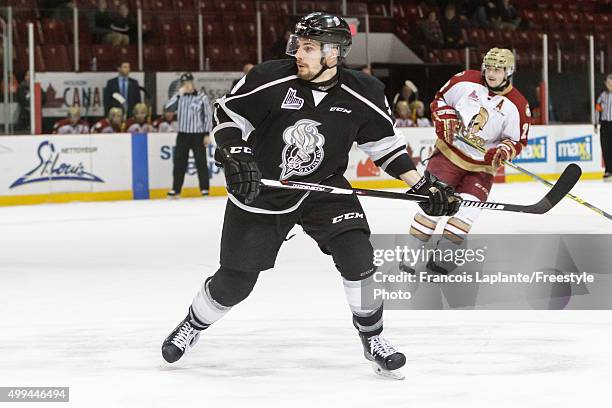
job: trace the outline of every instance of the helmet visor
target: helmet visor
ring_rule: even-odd
[[[340,56],[340,47],[338,44],[326,43],[322,44],[318,41],[309,38],[301,37],[296,34],[291,34],[287,42],[286,50],[286,54],[290,56],[295,57],[299,51],[306,57],[310,57],[310,56],[318,58],[324,57],[325,58],[333,56]]]

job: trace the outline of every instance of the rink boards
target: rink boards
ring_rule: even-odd
[[[176,135],[171,133],[135,134],[51,135],[0,137],[0,205],[12,205],[75,201],[96,201],[163,198],[172,184],[172,158]],[[561,126],[536,126],[531,128],[529,144],[514,162],[535,173],[554,180],[564,167],[572,161],[583,168],[583,178],[598,178],[603,172],[599,137],[594,135],[592,125],[565,125]],[[382,188],[403,187],[403,182],[393,179],[374,165],[367,155],[354,147],[351,152],[346,176],[355,186],[369,188]],[[435,138],[432,128],[399,128],[399,132],[404,135],[413,159],[418,163],[431,155]],[[209,173],[211,177],[211,195],[225,195],[223,174],[213,163],[214,146],[209,146],[207,150]],[[194,162],[190,159],[182,196],[197,196],[199,191]],[[505,173],[500,173],[497,179],[502,182],[525,181],[530,179],[507,168]]]

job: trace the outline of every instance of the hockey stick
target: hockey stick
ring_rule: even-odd
[[[126,100],[120,93],[116,92],[115,91],[112,95],[113,99],[114,99],[122,105],[125,105],[127,101]]]
[[[541,177],[509,161],[504,161],[504,164],[516,170],[529,176],[545,185],[549,187],[554,187],[554,185],[548,181]],[[567,191],[566,196],[605,217],[612,220],[612,215],[587,202],[576,196],[572,194]],[[485,153],[485,149],[477,145],[467,138],[458,132],[455,136],[455,138],[467,144],[480,152]],[[463,132],[467,132],[465,129]],[[574,166],[578,165],[573,164]]]
[[[581,171],[580,167],[574,164],[570,164],[563,172],[557,182],[545,196],[541,200],[534,204],[530,205],[521,205],[491,202],[483,202],[479,201],[463,200],[461,205],[467,207],[473,207],[490,210],[529,213],[534,214],[544,214],[556,205],[571,189],[579,179],[581,175]],[[285,180],[279,181],[266,179],[262,179],[261,184],[265,186],[275,188],[327,193],[331,194],[352,195],[403,200],[421,202],[427,201],[428,197],[424,195],[353,188],[344,188],[308,183]]]
[[[128,108],[127,101],[120,93],[116,92],[112,94],[113,98],[122,105],[123,113],[123,121],[125,122],[127,118],[127,112]]]

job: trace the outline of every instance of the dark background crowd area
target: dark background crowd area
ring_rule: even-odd
[[[385,82],[390,101],[408,78],[419,86],[419,98],[427,107],[435,92],[450,76],[466,67],[479,70],[483,55],[494,46],[513,49],[518,67],[513,81],[534,107],[539,105],[538,86],[541,80],[543,35],[548,34],[549,98],[549,118],[559,122],[588,122],[590,109],[588,81],[588,36],[593,35],[595,44],[596,90],[602,82],[601,63],[608,72],[612,63],[612,0],[443,0],[407,1],[396,0],[392,3],[388,1],[347,1],[347,15],[357,17],[363,32],[367,13],[371,32],[390,32],[396,35],[423,60],[424,64],[393,64],[373,63],[371,72]],[[282,58],[288,33],[297,17],[315,10],[341,13],[341,1],[297,1],[295,11],[293,1],[208,0],[78,0],[79,71],[115,71],[117,59],[129,61],[134,71],[138,69],[137,8],[142,9],[143,67],[147,78],[157,71],[199,71],[198,13],[202,14],[203,26],[205,71],[240,71],[244,64],[257,61],[257,35],[256,10],[262,11],[263,59]],[[27,23],[35,23],[35,63],[37,72],[56,71],[75,71],[73,0],[7,0],[4,5],[13,7],[14,75],[10,87],[16,97],[27,66]],[[149,89],[153,81],[145,79],[145,88]],[[4,6],[0,13],[5,19],[7,12]]]

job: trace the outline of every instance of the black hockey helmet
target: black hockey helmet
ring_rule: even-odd
[[[189,72],[184,72],[186,73],[182,73],[180,77],[180,83],[182,83],[190,81],[194,81],[194,79],[193,75]]]
[[[287,45],[287,54],[294,56],[298,49],[294,45],[296,39],[300,37],[314,40],[322,43],[322,45],[329,44],[338,46],[339,50],[339,58],[345,58],[349,52],[352,44],[352,36],[350,28],[348,24],[343,18],[336,15],[320,12],[315,12],[303,17],[302,17],[295,27],[293,34],[290,38]]]

